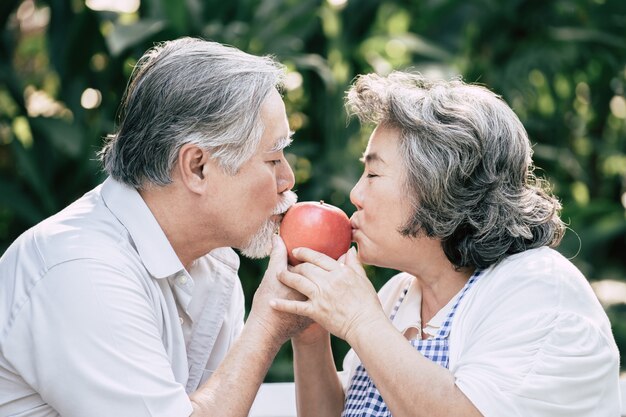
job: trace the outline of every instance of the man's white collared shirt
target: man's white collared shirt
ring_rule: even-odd
[[[113,416],[120,417],[161,416],[166,417],[188,416],[193,411],[187,394],[195,391],[214,371],[243,327],[244,299],[237,273],[239,259],[231,248],[220,248],[195,261],[187,272],[152,214],[137,191],[108,178],[104,183],[59,213],[24,233],[0,258],[0,416]]]

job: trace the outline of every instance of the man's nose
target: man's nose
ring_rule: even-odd
[[[281,163],[281,170],[279,175],[277,179],[277,187],[279,192],[281,193],[285,191],[291,190],[295,185],[295,176],[293,170],[285,158],[282,165]]]

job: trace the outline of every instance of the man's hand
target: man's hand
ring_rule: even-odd
[[[351,336],[358,333],[368,332],[369,325],[375,321],[388,322],[375,290],[358,259],[354,247],[348,251],[342,261],[337,261],[319,252],[305,248],[299,248],[294,251],[296,258],[305,262],[279,274],[279,281],[304,295],[306,301],[281,299],[272,300],[273,307],[282,312],[302,315],[311,318],[329,332],[351,343]]]
[[[311,320],[305,317],[278,311],[270,307],[269,301],[276,298],[303,301],[306,297],[281,283],[277,277],[280,272],[287,270],[287,254],[285,244],[277,234],[273,239],[273,246],[267,270],[261,283],[254,296],[251,312],[248,320],[255,321],[266,329],[272,340],[281,345],[311,324]]]

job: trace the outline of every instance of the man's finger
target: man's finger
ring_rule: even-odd
[[[280,270],[285,269],[287,265],[287,251],[284,243],[281,237],[275,234],[272,238],[272,250],[270,254],[270,258],[268,266],[268,269],[273,268]]]

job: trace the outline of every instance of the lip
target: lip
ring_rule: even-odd
[[[356,242],[356,235],[359,231],[359,228],[353,216],[350,219],[350,224],[352,228],[352,241],[355,242]]]

